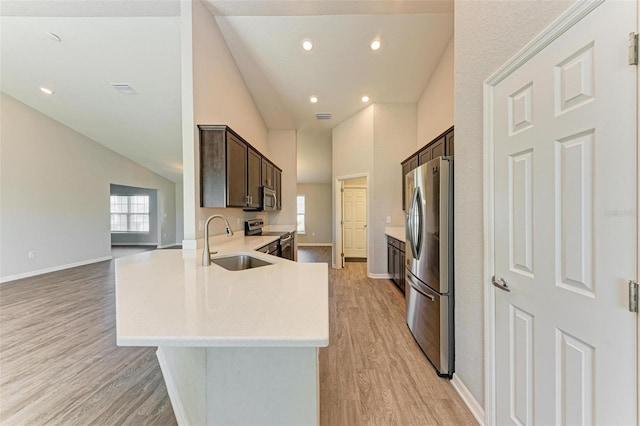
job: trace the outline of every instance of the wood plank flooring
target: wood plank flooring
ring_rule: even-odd
[[[155,348],[130,348],[115,346],[114,266],[112,260],[11,282],[0,285],[0,425],[176,425],[175,420],[155,354]],[[388,425],[475,424],[474,420],[449,383],[437,377],[432,368],[413,340],[404,322],[404,300],[400,292],[388,280],[371,280],[366,277],[366,263],[348,263],[344,270],[330,269],[330,347],[320,350],[321,388],[321,425]],[[330,248],[299,248],[299,261],[330,261]]]

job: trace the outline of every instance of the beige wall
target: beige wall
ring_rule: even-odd
[[[306,129],[297,131],[297,181],[300,183],[331,183],[332,158],[331,135],[331,131],[321,130],[312,130]]]
[[[26,275],[109,257],[111,241],[109,203],[111,183],[123,185],[158,189],[161,245],[173,245],[176,241],[175,184],[5,94],[0,94],[1,127],[0,132],[1,149],[0,166],[0,279]],[[27,251],[37,251],[34,259],[27,259]]]
[[[547,26],[569,6],[571,2],[538,0],[518,1],[472,1],[460,0],[455,2],[455,87],[454,116],[456,140],[454,181],[455,217],[456,340],[456,373],[480,404],[484,403],[484,328],[483,303],[484,297],[483,266],[484,256],[483,243],[483,81]]]
[[[373,176],[370,180],[370,196],[373,200],[369,216],[373,232],[369,234],[374,242],[374,252],[368,255],[373,261],[369,271],[374,274],[387,276],[387,246],[386,237],[384,233],[385,227],[391,226],[396,227],[404,225],[405,217],[402,208],[402,172],[401,161],[406,158],[405,153],[415,147],[415,138],[417,126],[416,119],[416,104],[375,104],[374,115],[374,163]],[[391,224],[386,223],[386,216],[391,216]]]
[[[368,203],[369,225],[367,254],[368,258],[368,271],[371,276],[387,276],[386,242],[384,232],[385,226],[403,226],[404,220],[401,203],[401,161],[415,148],[416,122],[416,104],[373,104],[341,123],[333,129],[332,147],[333,151],[334,201],[334,214],[338,199],[334,181],[338,177],[351,177],[355,175],[368,174]],[[335,241],[338,241],[335,213],[333,229]],[[386,224],[386,216],[392,217],[392,224]],[[337,257],[339,250],[335,250]]]
[[[305,195],[305,226],[306,234],[299,234],[298,239],[298,243],[307,244],[332,244],[332,225],[331,221],[332,213],[332,187],[330,183],[299,183],[297,186],[297,195]]]
[[[242,231],[245,218],[266,217],[264,213],[245,212],[238,208],[216,209],[199,207],[199,138],[197,124],[227,124],[263,154],[269,157],[268,131],[214,18],[201,0],[197,0],[192,3],[190,10],[182,4],[183,19],[183,60],[191,64],[191,70],[187,65],[183,72],[183,90],[191,90],[191,96],[187,93],[183,93],[183,102],[188,103],[182,107],[189,111],[189,99],[192,98],[192,117],[183,114],[184,125],[183,140],[184,185],[185,223],[185,247],[192,247],[195,243],[194,239],[201,239],[201,224],[211,214],[223,214],[230,222],[232,229]],[[211,235],[224,234],[224,224],[220,221],[214,221],[210,230]],[[192,54],[189,60],[189,46]],[[191,44],[187,43],[191,37]]]
[[[296,180],[297,170],[297,152],[296,130],[270,130],[268,134],[268,141],[271,153],[269,157],[278,167],[282,168],[281,184],[282,210],[280,211],[267,213],[265,220],[266,223],[274,225],[296,225],[296,198],[297,184]]]
[[[416,149],[423,146],[453,125],[454,96],[454,37],[452,37],[443,52],[439,62],[428,82],[417,105],[417,130]],[[407,152],[405,158],[412,153]]]
[[[341,177],[352,177],[356,175],[371,174],[373,170],[373,116],[374,106],[370,105],[339,124],[332,129],[332,195],[333,199],[332,208],[332,234],[334,245],[340,241],[339,229],[336,225],[337,215],[337,208],[339,204],[339,187],[336,187],[336,178]],[[340,264],[340,252],[335,245],[333,249],[334,257],[333,262],[335,266]],[[369,197],[367,209],[370,211],[372,203],[371,197]],[[369,239],[367,253],[371,253],[371,243]]]

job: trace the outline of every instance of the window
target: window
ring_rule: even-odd
[[[111,232],[149,232],[149,196],[145,195],[111,195],[110,200],[111,226]]]
[[[305,195],[298,195],[297,198],[297,233],[302,234],[306,233],[305,232]]]

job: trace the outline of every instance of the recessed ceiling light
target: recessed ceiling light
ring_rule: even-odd
[[[56,34],[51,32],[47,33],[47,34],[49,38],[56,42],[60,42],[62,41],[60,37]]]
[[[50,89],[44,87],[40,87],[40,90],[44,93],[48,95],[52,95],[54,92]]]
[[[316,103],[318,102],[318,98],[315,96],[311,96],[310,98],[310,102],[312,103]]]
[[[376,39],[377,40],[373,40],[370,45],[371,50],[377,50],[381,47],[381,43],[380,41]]]
[[[313,43],[308,39],[306,39],[302,41],[302,46],[304,50],[309,51],[313,49]]]
[[[364,95],[365,96],[362,96],[361,100],[363,100],[361,101],[365,103],[368,102],[370,100],[369,96]]]

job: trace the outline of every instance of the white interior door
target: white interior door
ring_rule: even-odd
[[[594,424],[637,425],[637,316],[628,310],[628,280],[635,280],[638,259],[636,218],[637,194],[637,67],[628,64],[628,34],[637,30],[637,1],[606,1],[493,88],[494,208],[494,270],[498,281],[502,278],[511,291],[495,288],[495,348],[496,424],[555,425]]]
[[[344,188],[343,197],[343,233],[344,257],[354,257],[367,258],[366,246],[366,188]]]

